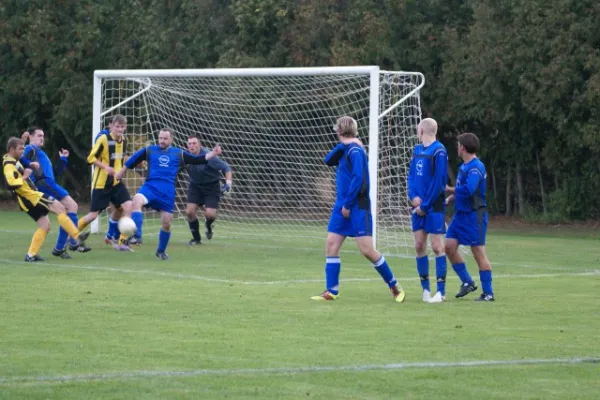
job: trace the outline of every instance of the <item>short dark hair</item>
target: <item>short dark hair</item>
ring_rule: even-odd
[[[10,150],[15,149],[20,145],[24,145],[24,142],[19,138],[15,137],[11,137],[8,139],[7,146],[7,151],[10,152]]]
[[[188,136],[187,139],[188,140],[193,139],[197,139],[200,143],[200,138],[199,136],[195,134],[192,134]]]
[[[27,131],[30,135],[34,135],[34,134],[36,130],[40,130],[43,131],[43,129],[41,127],[37,126],[32,126],[28,128]]]
[[[478,151],[479,147],[479,139],[475,134],[471,133],[464,133],[458,136],[458,141],[460,145],[462,145],[469,154],[474,154]]]
[[[160,129],[159,134],[161,131],[165,131],[170,133],[171,137],[174,137],[174,133],[173,129],[166,127],[164,127]]]

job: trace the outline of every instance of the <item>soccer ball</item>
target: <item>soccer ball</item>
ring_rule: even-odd
[[[129,217],[121,217],[118,222],[118,226],[119,230],[123,235],[128,236],[132,236],[136,233],[137,229],[135,222]]]

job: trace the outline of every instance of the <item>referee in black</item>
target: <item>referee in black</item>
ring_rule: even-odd
[[[201,243],[201,237],[199,231],[199,222],[197,216],[197,211],[199,206],[204,206],[206,237],[209,240],[213,237],[212,226],[217,217],[217,211],[221,196],[227,194],[231,191],[232,183],[232,171],[229,165],[218,157],[212,157],[207,164],[191,165],[185,165],[189,176],[189,182],[187,211],[188,223],[193,237],[188,244],[192,245],[197,245]],[[207,153],[211,150],[202,147],[199,138],[195,135],[190,135],[187,140],[187,148],[190,153],[194,155],[202,155]],[[221,174],[225,175],[226,183],[221,187],[220,182]]]

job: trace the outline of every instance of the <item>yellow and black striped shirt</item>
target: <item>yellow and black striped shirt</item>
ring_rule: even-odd
[[[36,206],[43,196],[43,193],[38,191],[33,182],[29,179],[23,179],[24,170],[19,161],[7,154],[3,155],[3,175],[9,190],[13,191],[16,195],[21,208],[27,211],[28,206]]]
[[[97,160],[113,168],[115,173],[121,170],[124,164],[126,145],[126,140],[123,136],[120,141],[116,141],[112,133],[109,135],[100,135],[94,145],[87,159],[88,163],[92,164]],[[119,183],[102,168],[97,167],[94,169],[93,184],[92,189],[101,189],[110,187]]]

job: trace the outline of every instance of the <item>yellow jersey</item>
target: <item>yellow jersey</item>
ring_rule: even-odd
[[[3,155],[3,173],[9,190],[13,191],[16,195],[20,206],[23,210],[28,211],[31,207],[35,207],[43,196],[43,192],[38,192],[33,182],[29,179],[23,179],[24,170],[19,161],[7,154]]]
[[[126,140],[123,136],[120,141],[116,140],[111,132],[109,135],[102,134],[97,139],[87,159],[88,163],[92,164],[97,160],[113,168],[115,173],[121,170],[124,164],[126,145]],[[92,189],[98,189],[109,188],[119,183],[103,169],[95,166],[94,171]]]

